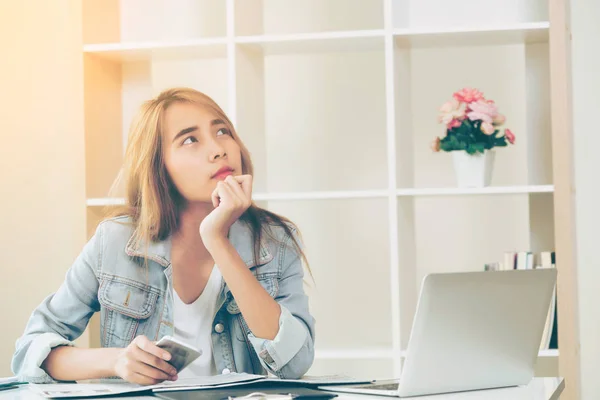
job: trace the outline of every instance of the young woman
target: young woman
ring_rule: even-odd
[[[58,291],[44,300],[33,312],[23,335],[17,342],[12,364],[13,372],[22,379],[31,382],[68,381],[118,376],[132,383],[150,384],[177,379],[177,373],[169,363],[170,354],[154,345],[163,336],[172,335],[199,348],[204,354],[182,372],[181,376],[211,375],[231,372],[270,373],[283,378],[299,378],[310,368],[314,357],[315,322],[309,311],[308,300],[303,289],[303,255],[299,233],[289,220],[258,207],[252,203],[252,165],[248,151],[241,142],[227,116],[213,100],[204,94],[188,88],[176,88],[165,91],[143,105],[132,126],[125,158],[127,184],[126,207],[114,216],[102,222],[70,269]],[[76,348],[72,343],[85,329],[91,316],[99,310],[101,321],[101,349]]]

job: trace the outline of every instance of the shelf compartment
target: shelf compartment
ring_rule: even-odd
[[[462,0],[392,0],[392,18],[394,29],[425,29],[434,27],[438,30],[469,29],[474,23],[489,27],[508,26],[525,23],[532,23],[549,20],[548,2],[544,0],[484,0],[480,1]]]
[[[452,152],[432,152],[431,144],[436,137],[445,137],[445,126],[438,122],[439,108],[446,102],[452,99],[452,94],[464,87],[478,88],[487,98],[495,101],[501,114],[506,115],[506,121],[502,129],[509,128],[516,136],[516,143],[507,147],[494,148],[496,155],[492,177],[491,187],[547,187],[553,183],[551,161],[550,109],[548,88],[549,84],[548,45],[536,43],[495,46],[443,46],[428,48],[394,48],[394,86],[397,174],[397,184],[399,188],[416,189],[432,187],[457,187]],[[486,68],[481,68],[481,60],[485,60]]]
[[[260,46],[238,45],[235,55],[236,75],[236,124],[239,135],[252,153],[256,171],[255,186],[257,192],[280,193],[284,192],[377,191],[387,189],[385,78],[383,38],[369,38],[379,43],[373,50],[365,51],[272,55],[266,54]],[[290,179],[290,171],[294,171],[294,178]]]
[[[327,349],[330,353],[335,351],[339,354],[350,348],[359,348],[365,343],[374,348],[390,348],[392,343],[390,319],[391,305],[389,278],[389,242],[386,238],[388,222],[387,199],[355,199],[351,200],[320,200],[292,202],[268,201],[268,209],[292,220],[298,227],[305,242],[306,253],[315,281],[305,276],[307,294],[309,295],[311,312],[318,322],[319,329],[317,349]],[[370,296],[362,296],[358,303],[356,295],[367,291]],[[356,325],[356,315],[360,315],[361,323]]]
[[[174,2],[170,0],[86,0],[82,3],[83,27],[83,35],[84,43],[88,44],[114,42],[126,42],[169,41],[190,38],[200,39],[226,36],[226,2],[222,0],[178,0]]]
[[[347,0],[304,0],[300,1],[290,0],[235,0],[235,35],[284,34],[313,33],[346,30],[364,30],[383,29],[383,1]]]

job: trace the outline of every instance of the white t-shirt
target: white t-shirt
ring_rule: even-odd
[[[217,297],[220,289],[222,276],[218,267],[214,264],[211,274],[203,291],[199,297],[191,304],[185,304],[180,298],[175,289],[173,290],[174,306],[174,337],[195,347],[202,351],[202,355],[186,368],[178,374],[178,378],[184,378],[200,376],[212,376],[217,374],[216,368],[212,351],[212,342],[211,338],[212,326],[212,321],[215,311]]]

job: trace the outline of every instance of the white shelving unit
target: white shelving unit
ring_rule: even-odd
[[[358,377],[399,377],[421,280],[428,272],[482,270],[484,263],[502,260],[505,250],[554,250],[554,220],[549,88],[549,28],[547,0],[88,0],[84,4],[86,131],[89,229],[98,221],[100,207],[122,204],[122,192],[108,193],[119,170],[130,119],[141,102],[169,86],[190,86],[209,94],[225,109],[252,155],[255,168],[254,198],[260,205],[291,218],[302,229],[317,287],[310,290],[312,310],[317,320],[316,360],[311,374],[345,373]],[[492,186],[481,189],[459,189],[455,184],[450,154],[430,152],[429,143],[444,131],[436,119],[439,106],[464,86],[476,87],[495,100],[517,138],[516,146],[498,150]],[[557,362],[557,350],[544,350],[539,358]]]
[[[396,189],[396,196],[424,196],[481,195],[516,194],[547,193],[552,193],[554,189],[552,185],[540,185],[536,186],[526,186],[471,188],[426,188]],[[360,198],[380,198],[389,196],[389,192],[385,190],[372,190],[370,191],[356,191],[316,192],[318,191],[306,192],[256,193],[252,196],[255,201],[284,200],[290,201],[295,200],[349,199]],[[92,207],[101,207],[119,205],[124,204],[124,198],[93,198],[87,200],[87,206]]]

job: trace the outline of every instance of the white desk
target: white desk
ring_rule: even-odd
[[[467,392],[432,396],[422,396],[414,399],[423,400],[470,400],[474,399],[483,400],[557,400],[564,388],[564,380],[561,378],[534,378],[528,386],[520,387]],[[0,400],[39,400],[44,398],[30,391],[27,387],[20,387],[22,388],[5,391],[0,391]],[[380,396],[373,396],[339,393],[338,399],[342,400],[347,399],[382,400],[387,398]],[[125,398],[129,400],[157,400],[157,398],[152,396],[129,396],[125,397],[111,397],[106,399]]]

